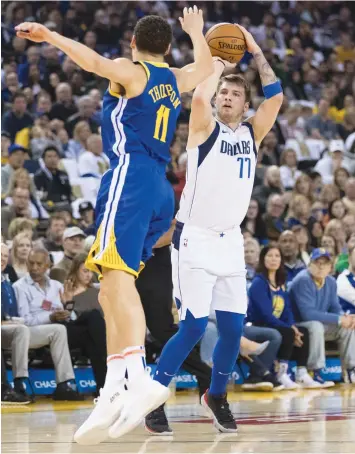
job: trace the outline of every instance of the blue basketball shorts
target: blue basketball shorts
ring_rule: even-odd
[[[174,195],[172,187],[165,175],[165,166],[158,163],[146,155],[126,153],[120,156],[116,167],[107,171],[103,176],[96,203],[96,238],[87,258],[86,267],[102,276],[102,268],[121,270],[137,276],[152,253],[152,248],[159,238],[170,228],[174,213]]]

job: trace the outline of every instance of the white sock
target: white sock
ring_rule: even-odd
[[[107,356],[107,371],[105,383],[105,386],[121,381],[125,377],[126,369],[125,359],[123,354],[115,354]]]
[[[281,361],[279,364],[279,366],[278,377],[283,376],[281,375],[287,374],[288,368],[288,362],[286,361]]]
[[[296,375],[297,379],[302,379],[306,374],[307,376],[308,372],[306,368],[307,367],[297,367]]]
[[[145,356],[145,346],[133,346],[127,348],[122,351],[125,359],[125,363],[127,370],[128,377],[128,381],[132,381],[138,376],[142,374],[145,370],[146,365]]]

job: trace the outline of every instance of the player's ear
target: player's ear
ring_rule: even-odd
[[[136,39],[134,34],[133,36],[130,44],[130,48],[133,49],[137,48],[136,47]]]
[[[244,113],[246,113],[248,111],[250,107],[250,103],[248,102],[247,101],[244,105]]]
[[[171,45],[170,43],[164,55],[169,55],[171,52]]]

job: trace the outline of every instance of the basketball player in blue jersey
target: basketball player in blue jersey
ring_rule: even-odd
[[[145,415],[167,400],[169,392],[166,387],[151,379],[145,368],[145,352],[144,345],[146,328],[144,314],[135,283],[135,278],[151,254],[152,248],[158,239],[170,227],[174,209],[172,189],[165,176],[166,165],[170,160],[170,148],[181,106],[180,94],[191,90],[213,73],[213,61],[203,34],[203,22],[202,11],[195,8],[185,8],[180,22],[184,31],[190,35],[194,49],[195,62],[181,69],[171,69],[164,62],[164,57],[170,50],[172,31],[168,22],[157,16],[146,16],[137,23],[131,43],[133,62],[125,58],[119,58],[113,61],[105,58],[83,45],[49,30],[41,24],[27,22],[16,26],[17,36],[37,42],[47,41],[61,50],[83,69],[108,79],[110,83],[103,102],[103,115],[102,134],[104,150],[110,159],[111,169],[103,176],[96,206],[96,218],[97,236],[86,262],[88,268],[99,273],[102,277],[99,300],[105,315],[107,333],[108,369],[105,385],[88,420],[76,432],[74,439],[80,444],[97,444],[108,437],[110,427],[116,422],[114,437],[120,436],[137,425]],[[128,382],[124,379],[127,370]]]
[[[282,103],[283,97],[281,85],[252,36],[246,29],[240,27],[245,35],[248,51],[253,54],[262,82],[265,99],[252,118],[242,121],[249,108],[250,90],[248,82],[241,75],[231,74],[221,78],[223,72],[230,63],[214,58],[214,74],[196,88],[192,101],[187,149],[188,154],[187,181],[181,198],[174,235],[172,256],[174,295],[180,318],[179,331],[164,347],[154,378],[167,387],[188,354],[203,335],[211,309],[215,311],[218,326],[219,338],[214,351],[212,377],[210,389],[201,397],[201,402],[213,419],[218,430],[222,432],[236,432],[237,427],[227,401],[226,386],[238,355],[247,303],[243,239],[240,227],[248,208],[253,187],[258,147],[265,136],[273,126]],[[146,428],[151,434],[168,435],[172,433],[165,415],[163,405],[146,417]],[[215,96],[216,117],[212,113],[211,99]]]

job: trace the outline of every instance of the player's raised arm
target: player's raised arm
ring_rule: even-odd
[[[255,41],[253,37],[245,28],[238,24],[245,37],[248,51],[253,54],[259,73],[263,88],[264,94],[266,99],[260,106],[254,116],[248,120],[253,126],[255,139],[257,146],[271,129],[276,120],[279,111],[283,101],[283,94],[281,85],[274,72],[267,61],[262,51]]]
[[[183,14],[183,18],[179,18],[184,31],[189,34],[193,44],[194,54],[194,63],[188,65],[180,69],[173,69],[177,80],[177,83],[180,93],[191,91],[200,83],[214,72],[213,62],[210,50],[203,34],[203,19],[202,10],[198,10],[196,6],[192,8],[184,8]]]
[[[196,87],[192,100],[189,128],[193,131],[199,131],[207,128],[214,122],[213,117],[211,101],[215,93],[221,76],[226,66],[229,66],[230,64],[218,57],[213,57],[214,73]]]
[[[111,60],[100,55],[86,46],[74,40],[65,37],[56,32],[53,32],[43,25],[33,22],[24,22],[15,27],[18,37],[30,40],[36,42],[43,42],[45,41],[61,50],[67,55],[79,66],[86,71],[91,72],[108,79],[125,87],[130,83],[135,76],[139,74],[140,69],[129,60],[125,58],[120,58],[115,60]]]

